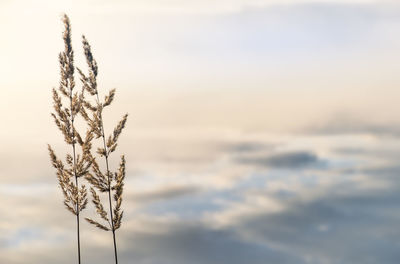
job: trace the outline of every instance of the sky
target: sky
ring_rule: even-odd
[[[120,139],[119,147],[111,160],[111,168],[117,168],[119,154],[127,157],[127,171],[123,202],[124,216],[121,228],[117,233],[120,263],[153,264],[253,264],[264,263],[301,264],[396,264],[400,258],[400,166],[398,160],[400,152],[400,79],[398,62],[400,58],[400,5],[394,1],[354,0],[212,0],[146,0],[70,0],[0,0],[0,85],[3,97],[0,106],[2,148],[0,152],[0,263],[15,264],[76,263],[75,217],[62,207],[63,198],[47,153],[47,144],[51,144],[57,153],[69,151],[51,118],[52,106],[51,89],[59,84],[58,53],[63,49],[61,16],[65,12],[71,19],[75,64],[82,69],[86,68],[81,43],[81,35],[85,35],[90,43],[99,66],[99,90],[104,96],[110,88],[117,88],[115,101],[105,114],[106,132],[110,132],[124,113],[129,113],[128,123]],[[82,263],[113,263],[112,236],[82,221]],[[82,213],[92,217],[94,208],[90,207]]]

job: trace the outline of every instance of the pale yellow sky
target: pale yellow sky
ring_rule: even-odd
[[[362,3],[360,8],[374,11],[359,12],[350,8],[349,13],[339,13],[346,7],[339,4],[338,21],[328,13],[321,17],[312,7],[297,18],[290,18],[292,4],[311,3],[306,1],[285,1],[285,8],[272,15],[268,8],[279,6],[277,1],[172,1],[167,3],[162,1],[82,1],[9,1],[2,3],[0,23],[1,44],[0,81],[6,101],[0,108],[11,109],[17,118],[4,117],[11,125],[22,126],[15,119],[41,120],[40,128],[47,126],[46,116],[35,112],[26,113],[25,109],[40,109],[41,114],[49,111],[49,90],[58,83],[57,54],[62,46],[60,15],[65,10],[71,18],[77,65],[83,65],[79,35],[86,34],[93,47],[100,69],[99,81],[104,89],[116,87],[122,98],[120,106],[136,116],[136,126],[203,127],[218,127],[243,130],[264,129],[291,129],[309,125],[348,111],[356,118],[367,115],[373,120],[394,120],[400,111],[396,101],[400,79],[397,74],[400,39],[396,37],[398,23],[387,10],[389,6],[381,1],[313,1],[312,3],[350,4]],[[226,11],[206,14],[201,10],[214,11],[221,8]],[[367,23],[363,20],[367,15],[372,17]],[[177,5],[181,10],[172,12]],[[255,16],[260,12],[264,12],[264,16]]]

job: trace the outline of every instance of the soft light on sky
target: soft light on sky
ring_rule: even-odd
[[[75,218],[63,208],[62,197],[45,145],[49,142],[59,154],[68,151],[50,116],[52,110],[51,91],[59,82],[58,53],[63,49],[61,16],[65,11],[71,19],[76,65],[85,69],[80,37],[83,33],[90,42],[99,67],[99,89],[103,93],[112,88],[117,88],[116,100],[105,115],[108,131],[126,111],[130,114],[127,127],[121,136],[119,150],[111,165],[116,167],[118,154],[126,153],[128,163],[123,206],[125,212],[122,227],[117,233],[121,263],[154,264],[256,264],[260,263],[305,264],[397,264],[400,257],[400,168],[398,159],[400,152],[400,6],[396,1],[352,0],[236,0],[170,0],[116,0],[50,1],[0,0],[0,84],[3,99],[0,105],[2,147],[0,151],[0,264],[76,263]],[[82,263],[112,263],[112,240],[109,234],[82,223]],[[91,207],[83,214],[92,215]]]

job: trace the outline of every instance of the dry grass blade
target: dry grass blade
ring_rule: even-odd
[[[115,263],[118,264],[117,250],[115,232],[121,225],[123,213],[121,208],[123,188],[123,181],[125,177],[125,157],[122,156],[119,170],[115,175],[111,172],[109,164],[109,155],[116,150],[118,139],[126,125],[128,115],[126,113],[106,141],[104,125],[102,116],[104,108],[112,103],[115,97],[115,89],[110,90],[107,96],[105,96],[104,101],[100,101],[97,86],[97,81],[98,67],[90,47],[88,40],[83,36],[82,42],[88,67],[88,73],[86,74],[79,70],[83,87],[87,91],[94,96],[95,106],[87,99],[82,104],[81,113],[84,118],[97,138],[102,138],[102,146],[98,147],[96,153],[105,160],[106,170],[102,173],[96,161],[92,161],[92,168],[93,174],[87,175],[86,179],[99,191],[108,194],[109,213],[110,217],[108,218],[104,210],[99,197],[93,188],[91,189],[92,195],[92,200],[96,208],[96,211],[102,219],[107,221],[110,225],[111,229],[105,229],[106,227],[98,222],[91,219],[87,221],[104,230],[111,230],[113,235]]]
[[[76,216],[77,224],[77,235],[78,263],[81,263],[80,250],[80,220],[79,216],[81,211],[86,208],[88,202],[87,195],[87,190],[85,186],[79,184],[78,179],[88,173],[92,164],[93,158],[91,154],[91,141],[93,138],[93,132],[89,129],[84,140],[75,126],[75,120],[81,111],[84,98],[83,90],[80,92],[75,91],[74,66],[74,54],[71,43],[71,26],[68,16],[63,15],[63,23],[65,29],[63,33],[64,49],[59,55],[60,73],[61,77],[58,90],[54,89],[52,91],[54,113],[51,114],[54,120],[56,125],[63,135],[66,143],[71,146],[71,153],[66,154],[65,163],[58,159],[50,144],[48,148],[52,164],[56,169],[56,173],[60,187],[64,196],[64,204],[67,209]],[[82,155],[77,154],[77,147],[80,146]]]
[[[110,231],[111,230],[107,227],[89,218],[85,218],[85,220],[86,220],[91,224],[92,224],[101,229],[106,231]]]
[[[115,190],[114,197],[115,204],[114,213],[113,224],[114,222],[114,228],[117,229],[121,226],[122,217],[123,215],[123,211],[121,210],[122,196],[124,184],[123,181],[125,177],[125,166],[126,162],[124,156],[122,156],[118,173],[115,173],[115,180],[116,182],[112,189]]]
[[[99,197],[93,188],[91,188],[92,197],[93,197],[92,201],[95,206],[96,210],[96,212],[100,215],[102,219],[108,222],[108,224],[110,224],[109,220],[107,216],[107,212],[104,209]]]

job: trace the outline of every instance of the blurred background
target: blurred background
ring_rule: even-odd
[[[59,84],[58,53],[63,49],[61,16],[65,11],[71,19],[76,66],[86,70],[80,36],[85,33],[99,65],[99,91],[105,95],[109,89],[117,88],[116,100],[106,112],[106,129],[109,133],[123,114],[129,112],[128,124],[120,139],[119,148],[112,159],[112,168],[117,168],[120,153],[127,154],[127,172],[123,206],[125,211],[122,228],[116,232],[121,263],[152,264],[260,264],[270,263],[293,264],[396,264],[400,258],[400,77],[400,6],[396,1],[352,0],[201,0],[131,0],[36,0],[0,0],[0,85],[1,89],[0,208],[0,262],[9,264],[52,263],[76,263],[75,218],[62,205],[63,198],[47,153],[47,142],[61,155],[69,150],[51,118],[52,106],[51,89]],[[103,232],[82,221],[82,263],[113,263],[112,233]],[[94,209],[90,208],[82,213],[89,217]]]

